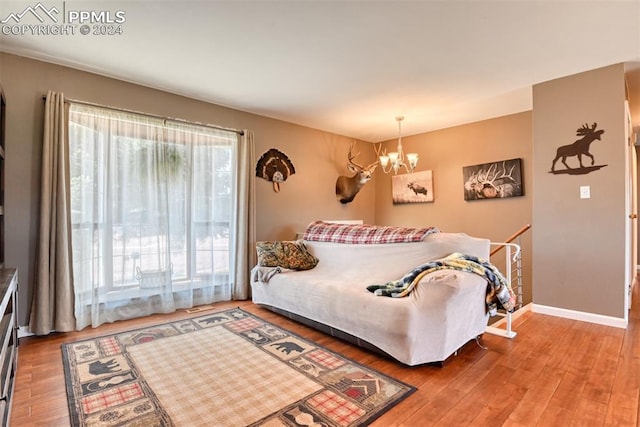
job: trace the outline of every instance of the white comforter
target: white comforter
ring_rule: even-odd
[[[489,257],[489,240],[470,237],[461,233],[438,233],[427,236],[424,242],[367,245],[314,242],[306,242],[308,248],[320,261],[314,269],[305,271],[283,271],[270,277],[268,281],[252,280],[252,298],[254,302],[282,309],[346,332],[374,345],[403,363],[410,365],[443,361],[468,341],[483,333],[488,319],[485,303],[487,284],[481,277],[467,272],[441,270],[425,276],[413,292],[406,298],[376,297],[366,289],[367,285],[384,283],[399,278],[413,268],[430,260],[441,258],[457,251],[485,259]]]

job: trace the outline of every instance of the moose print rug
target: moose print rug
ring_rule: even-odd
[[[354,362],[240,309],[232,309],[189,319],[63,345],[62,351],[71,422],[72,426],[105,426],[128,425],[181,426],[209,425],[222,426],[347,426],[366,425],[412,393],[415,388]]]

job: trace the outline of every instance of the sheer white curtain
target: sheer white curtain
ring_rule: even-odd
[[[238,140],[235,132],[173,122],[140,115],[72,103],[69,113],[69,131],[72,223],[73,270],[77,329],[109,322],[231,299],[230,276],[234,274],[235,263],[230,254],[230,242],[234,240],[233,231],[238,228],[234,217],[233,194],[237,187],[235,172],[238,161]]]

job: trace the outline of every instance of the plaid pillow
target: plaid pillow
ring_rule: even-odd
[[[304,244],[300,239],[296,241],[267,241],[257,242],[256,245],[258,260],[258,265],[265,267],[280,267],[295,270],[308,270],[314,268],[317,264],[319,260],[309,252]]]

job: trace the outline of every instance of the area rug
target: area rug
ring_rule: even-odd
[[[367,425],[413,392],[415,388],[339,355],[240,309],[232,309],[194,318],[62,345],[63,362],[71,422],[73,426],[279,426],[358,426]]]

